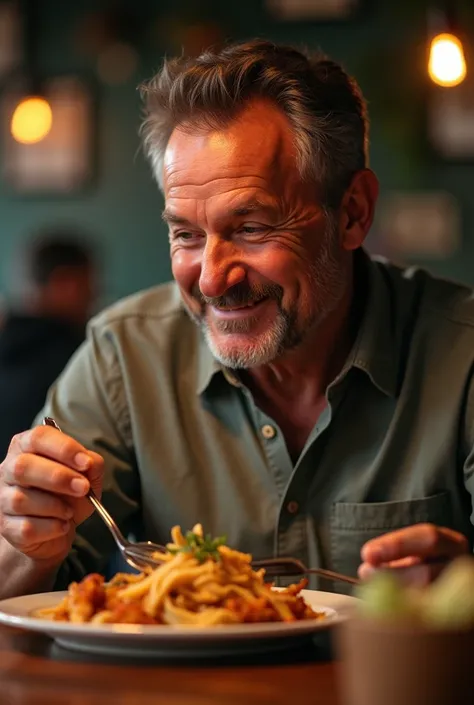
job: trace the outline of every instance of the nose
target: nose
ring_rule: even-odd
[[[240,261],[238,248],[236,248],[234,243],[219,238],[215,238],[208,236],[202,257],[199,285],[201,291],[204,296],[211,298],[222,296],[228,289],[244,280],[246,276],[246,272],[243,265]]]

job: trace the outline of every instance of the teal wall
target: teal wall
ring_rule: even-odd
[[[358,78],[368,98],[372,119],[372,166],[379,175],[383,193],[391,189],[445,188],[457,197],[461,206],[464,229],[462,249],[449,260],[427,263],[430,269],[474,284],[474,164],[446,165],[428,151],[423,137],[425,66],[424,43],[425,19],[422,2],[392,1],[372,2],[360,18],[348,23],[323,25],[311,23],[279,24],[269,18],[260,0],[246,0],[219,2],[199,0],[200,17],[211,16],[223,23],[227,36],[237,40],[257,36],[324,49]],[[0,184],[1,233],[0,238],[0,292],[5,291],[10,257],[13,251],[34,227],[51,222],[70,222],[84,225],[94,234],[102,251],[105,264],[105,300],[111,300],[168,278],[170,274],[166,232],[160,221],[162,200],[139,149],[138,131],[140,108],[136,85],[158,68],[163,53],[172,49],[165,41],[153,40],[149,33],[142,38],[139,69],[130,82],[119,87],[99,86],[97,120],[98,140],[96,181],[81,194],[58,198],[22,197],[9,193],[4,184]],[[74,51],[74,28],[83,11],[107,5],[97,1],[65,2],[61,0],[42,0],[41,41],[41,67],[46,73],[77,71],[92,76],[93,63]],[[136,0],[145,27],[150,25],[151,18],[164,17],[174,12],[193,21],[197,11],[189,3]],[[462,18],[470,29],[474,29],[468,1]]]

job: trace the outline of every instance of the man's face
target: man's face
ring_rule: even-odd
[[[176,129],[171,136],[165,155],[164,176],[166,207],[164,216],[169,225],[173,274],[178,285],[185,305],[194,320],[202,326],[213,355],[227,367],[246,368],[269,363],[300,344],[338,304],[346,288],[347,256],[340,244],[336,223],[329,219],[319,203],[314,185],[302,181],[297,168],[292,133],[286,118],[276,107],[264,102],[255,102],[227,128],[218,132]]]

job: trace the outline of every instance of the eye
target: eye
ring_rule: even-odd
[[[193,243],[201,239],[202,235],[188,231],[179,231],[175,232],[171,232],[170,239],[174,242]]]
[[[261,234],[267,232],[269,228],[269,226],[261,224],[246,224],[239,226],[238,231],[245,234]]]

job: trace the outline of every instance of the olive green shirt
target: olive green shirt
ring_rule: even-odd
[[[44,412],[54,417],[65,432],[104,456],[107,469],[103,499],[125,533],[132,532],[136,537],[165,542],[173,524],[188,529],[199,521],[212,535],[226,535],[230,545],[259,557],[290,554],[310,564],[356,575],[362,544],[374,536],[419,522],[430,522],[455,528],[474,540],[471,497],[473,492],[474,390],[472,379],[474,356],[474,302],[471,290],[433,277],[418,269],[403,269],[360,253],[368,286],[367,301],[356,341],[341,374],[327,389],[328,405],[314,427],[297,463],[293,463],[278,425],[257,407],[249,391],[214,360],[199,330],[184,311],[176,284],[168,284],[134,295],[109,308],[91,322],[86,340],[51,391]],[[58,588],[90,571],[104,571],[114,548],[109,532],[96,514],[79,527],[76,546],[58,575]]]

